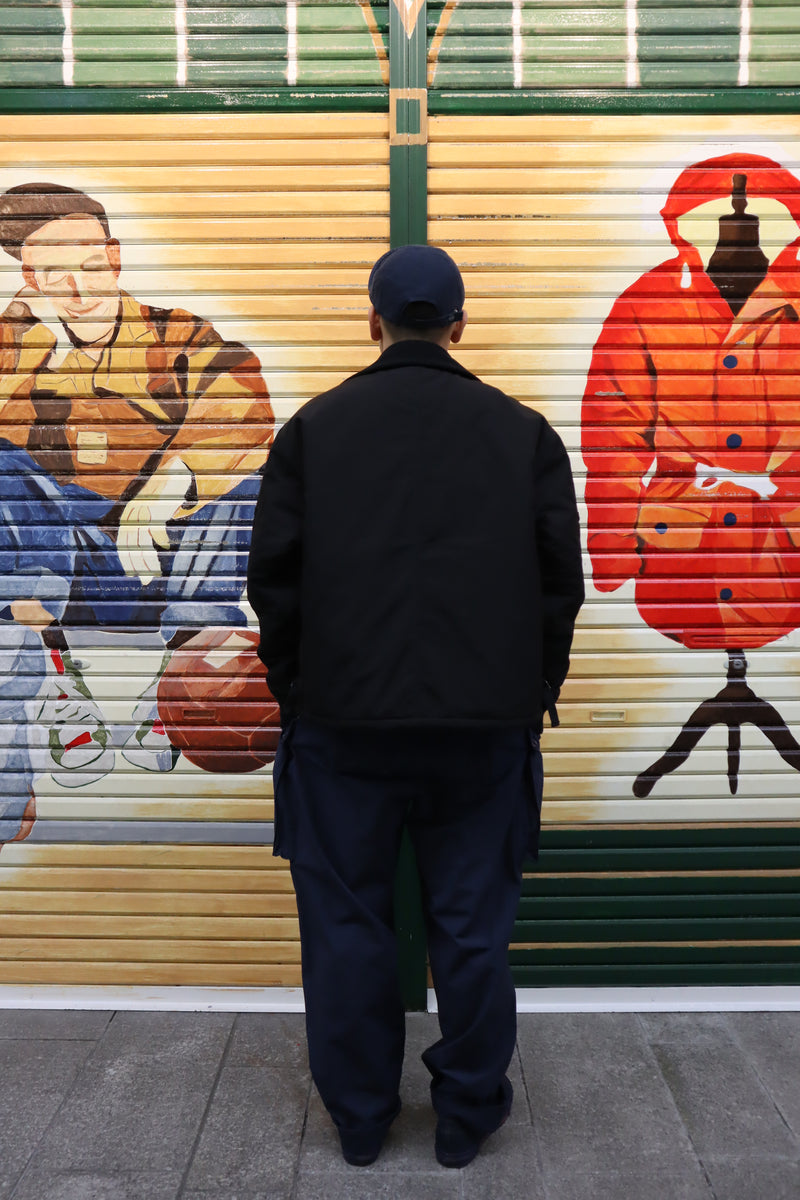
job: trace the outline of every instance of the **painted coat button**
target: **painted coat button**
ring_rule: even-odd
[[[732,354],[727,354],[723,359],[723,364],[726,368],[731,369],[735,368],[738,364],[738,360],[737,356]]]
[[[726,437],[726,444],[729,449],[737,449],[741,447],[743,438],[737,433],[732,433]]]
[[[732,589],[726,587],[721,589],[720,594],[720,598],[724,601],[731,601],[733,594]]]
[[[664,522],[660,522],[655,525],[655,529],[657,533],[662,534],[666,533],[668,529],[668,524]]]
[[[726,512],[723,518],[725,526],[734,526],[737,522],[737,517],[735,513],[731,512]]]

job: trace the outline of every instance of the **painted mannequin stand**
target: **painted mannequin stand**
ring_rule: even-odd
[[[731,794],[737,793],[740,760],[741,726],[745,723],[753,724],[765,735],[785,761],[794,769],[800,771],[800,746],[774,706],[757,696],[746,682],[747,663],[743,650],[728,650],[727,684],[712,699],[703,701],[692,714],[673,743],[661,757],[637,777],[633,786],[633,793],[640,798],[648,796],[658,780],[684,762],[706,732],[715,724],[725,724],[728,728],[728,777]]]

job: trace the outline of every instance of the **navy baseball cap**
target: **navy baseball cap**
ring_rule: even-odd
[[[445,326],[462,319],[465,291],[460,272],[452,258],[442,249],[427,245],[407,245],[387,251],[373,266],[368,283],[369,297],[377,313],[390,323],[401,326],[426,327]],[[424,303],[430,306],[430,315],[413,318],[406,314],[408,306],[417,303]]]

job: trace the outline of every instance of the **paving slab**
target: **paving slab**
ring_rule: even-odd
[[[86,1060],[95,1048],[94,1043],[86,1041],[22,1040],[0,1040],[0,1199],[5,1200],[31,1157],[37,1152],[37,1144],[75,1085]]]
[[[100,1040],[70,1094],[69,1102],[55,1118],[36,1151],[40,1166],[107,1172],[134,1171],[144,1165],[151,1169],[176,1170],[188,1163],[233,1024],[233,1014],[159,1013],[128,1013],[118,1013]]]
[[[800,1012],[767,1012],[744,1014],[730,1014],[728,1020],[732,1033],[747,1059],[795,1135],[800,1138]]]
[[[144,1169],[138,1172],[116,1173],[69,1171],[53,1171],[34,1169],[26,1172],[13,1194],[13,1200],[176,1200],[181,1182],[181,1172],[148,1171]]]
[[[300,1176],[293,1200],[401,1200],[404,1196],[409,1200],[460,1200],[459,1171],[445,1172],[443,1168],[436,1174],[397,1172],[376,1172],[370,1169],[350,1167],[346,1174],[328,1175],[319,1174]]]
[[[298,1158],[310,1086],[307,1077],[291,1069],[226,1066],[220,1076],[192,1162],[186,1185],[188,1189],[216,1189],[229,1196],[238,1190],[246,1192],[266,1189],[271,1196],[289,1200]]]
[[[462,1200],[548,1200],[543,1170],[535,1135],[531,1126],[509,1121],[486,1141],[477,1158],[462,1170],[453,1173],[460,1175]]]
[[[734,1032],[727,1020],[727,1014],[697,1013],[644,1013],[638,1015],[638,1020],[644,1032],[645,1037],[651,1045],[676,1043],[681,1046],[694,1048],[711,1047],[715,1048],[724,1042],[734,1046],[736,1041]]]
[[[305,1018],[303,1013],[242,1013],[236,1017],[226,1062],[228,1066],[290,1068],[309,1076],[308,1056],[305,1032]]]
[[[59,1010],[1,1010],[0,1015],[0,1039],[63,1040],[97,1040],[104,1034],[114,1014],[110,1011],[88,1010],[63,1011]]]
[[[225,1187],[210,1190],[204,1189],[198,1191],[193,1189],[181,1192],[178,1200],[281,1200],[284,1191],[274,1193],[265,1187],[255,1191],[243,1191],[239,1189],[232,1191]]]
[[[611,1169],[601,1173],[575,1175],[566,1163],[562,1172],[551,1172],[548,1176],[547,1200],[721,1200],[712,1190],[701,1167],[698,1163],[693,1171],[687,1170],[678,1175],[656,1169],[616,1171]],[[764,1194],[754,1193],[746,1200],[767,1200]]]
[[[800,1159],[793,1161],[770,1159],[756,1161],[746,1158],[733,1158],[725,1160],[707,1160],[705,1164],[713,1190],[715,1200],[796,1200],[800,1195]]]
[[[655,1057],[635,1014],[537,1014],[533,1020],[520,1021],[518,1044],[546,1180],[562,1178],[565,1164],[578,1176],[600,1176],[609,1171],[636,1173],[657,1165],[660,1171],[678,1177],[696,1165],[696,1156]]]
[[[727,1157],[734,1154],[751,1159],[800,1158],[800,1142],[787,1125],[775,1103],[741,1050],[724,1035],[715,1043],[681,1045],[675,1042],[655,1044],[653,1050],[699,1158]]]

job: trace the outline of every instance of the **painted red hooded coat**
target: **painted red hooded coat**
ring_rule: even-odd
[[[583,402],[583,454],[587,469],[588,543],[596,589],[607,593],[634,577],[637,606],[646,623],[687,646],[746,648],[767,644],[800,624],[800,235],[780,252],[736,317],[705,270],[699,252],[678,233],[678,218],[704,202],[731,195],[734,173],[746,174],[748,200],[760,196],[781,201],[800,225],[800,182],[771,159],[749,154],[733,154],[696,164],[680,174],[661,212],[677,255],[639,278],[615,303],[595,347]]]

